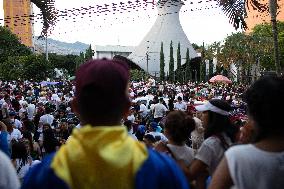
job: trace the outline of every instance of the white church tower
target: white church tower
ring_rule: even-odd
[[[158,17],[155,23],[151,29],[142,41],[128,57],[130,59],[138,65],[144,70],[149,72],[149,74],[158,76],[160,71],[160,56],[161,42],[163,42],[163,48],[165,60],[165,74],[167,75],[169,68],[170,50],[170,46],[171,40],[173,43],[174,56],[175,62],[175,70],[177,66],[177,46],[180,41],[182,64],[185,64],[186,51],[189,47],[189,52],[190,58],[194,58],[198,56],[184,32],[179,19],[179,14],[181,7],[185,4],[180,0],[159,0],[157,3],[158,13]]]

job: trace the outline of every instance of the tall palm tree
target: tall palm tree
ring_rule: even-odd
[[[254,10],[258,10],[260,12],[266,12],[270,9],[269,8],[268,4],[264,4],[259,0],[217,0],[217,1],[219,5],[222,9],[225,14],[229,19],[230,23],[235,27],[235,29],[243,28],[241,29],[247,29],[247,25],[245,21],[246,13],[246,11],[250,11],[248,8],[251,6]]]

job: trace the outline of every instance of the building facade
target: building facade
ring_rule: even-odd
[[[258,24],[265,23],[269,23],[271,22],[271,18],[269,12],[265,12],[263,13],[259,12],[252,7],[251,4],[247,4],[249,5],[247,8],[247,16],[246,20],[248,28],[247,32],[250,33],[254,27],[255,26]],[[278,10],[277,20],[282,21],[284,21],[284,0],[278,0],[278,2],[277,2],[279,7]],[[259,0],[260,2],[260,3],[264,4],[269,5],[269,0]]]
[[[185,62],[187,47],[189,50],[189,54],[190,58],[194,58],[198,56],[196,52],[193,48],[184,31],[181,25],[179,17],[179,13],[181,8],[184,4],[182,0],[161,0],[157,2],[158,16],[154,24],[149,32],[135,49],[133,53],[128,57],[130,59],[151,75],[159,75],[160,71],[160,55],[161,45],[163,42],[163,49],[165,60],[165,70],[166,76],[169,71],[169,67],[168,63],[170,58],[170,47],[171,41],[173,44],[173,51],[174,57],[176,57],[178,44],[179,42],[180,44],[182,63],[183,65]],[[175,64],[174,69],[178,68],[177,67],[177,63],[175,59]]]
[[[117,46],[108,45],[104,46],[96,45],[94,47],[94,58],[98,59],[105,58],[111,59],[116,55],[120,55],[126,57],[127,57],[133,52],[134,48],[135,47],[129,46],[125,46],[115,45]]]
[[[31,0],[4,0],[3,2],[4,16],[4,26],[8,27],[13,33],[17,35],[22,43],[29,47],[33,47],[33,25],[30,16],[32,13],[32,5],[30,1]]]

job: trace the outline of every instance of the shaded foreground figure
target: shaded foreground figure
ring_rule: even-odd
[[[230,188],[233,184],[239,189],[280,189],[284,188],[284,181],[283,177],[284,173],[284,135],[283,118],[284,96],[284,82],[283,78],[269,77],[267,78],[263,78],[255,82],[246,92],[245,99],[248,105],[249,117],[249,121],[253,128],[255,135],[253,139],[255,141],[251,144],[235,146],[229,149],[225,154],[225,156],[219,165],[214,174],[210,188],[213,189],[221,189]]]
[[[134,140],[127,132],[126,128],[122,126],[121,121],[128,111],[130,106],[129,98],[127,92],[129,76],[128,66],[121,60],[111,60],[104,59],[100,60],[94,60],[84,64],[76,71],[76,94],[73,103],[73,109],[80,115],[82,126],[81,130],[76,129],[71,137],[64,146],[61,147],[57,153],[47,157],[42,163],[32,168],[24,180],[23,187],[31,189],[36,188],[46,189],[61,188],[83,189],[96,188],[106,189],[117,188],[126,189],[130,188],[147,189],[153,188],[184,189],[188,188],[187,182],[183,174],[174,161],[167,157],[147,149],[145,145]]]

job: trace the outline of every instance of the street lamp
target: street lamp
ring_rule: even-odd
[[[277,21],[276,19],[277,15],[277,0],[269,0],[269,8],[271,19],[272,27],[273,37],[274,45],[274,49],[275,63],[276,71],[277,75],[280,75],[281,68],[280,65],[279,48],[278,43],[278,38]]]

